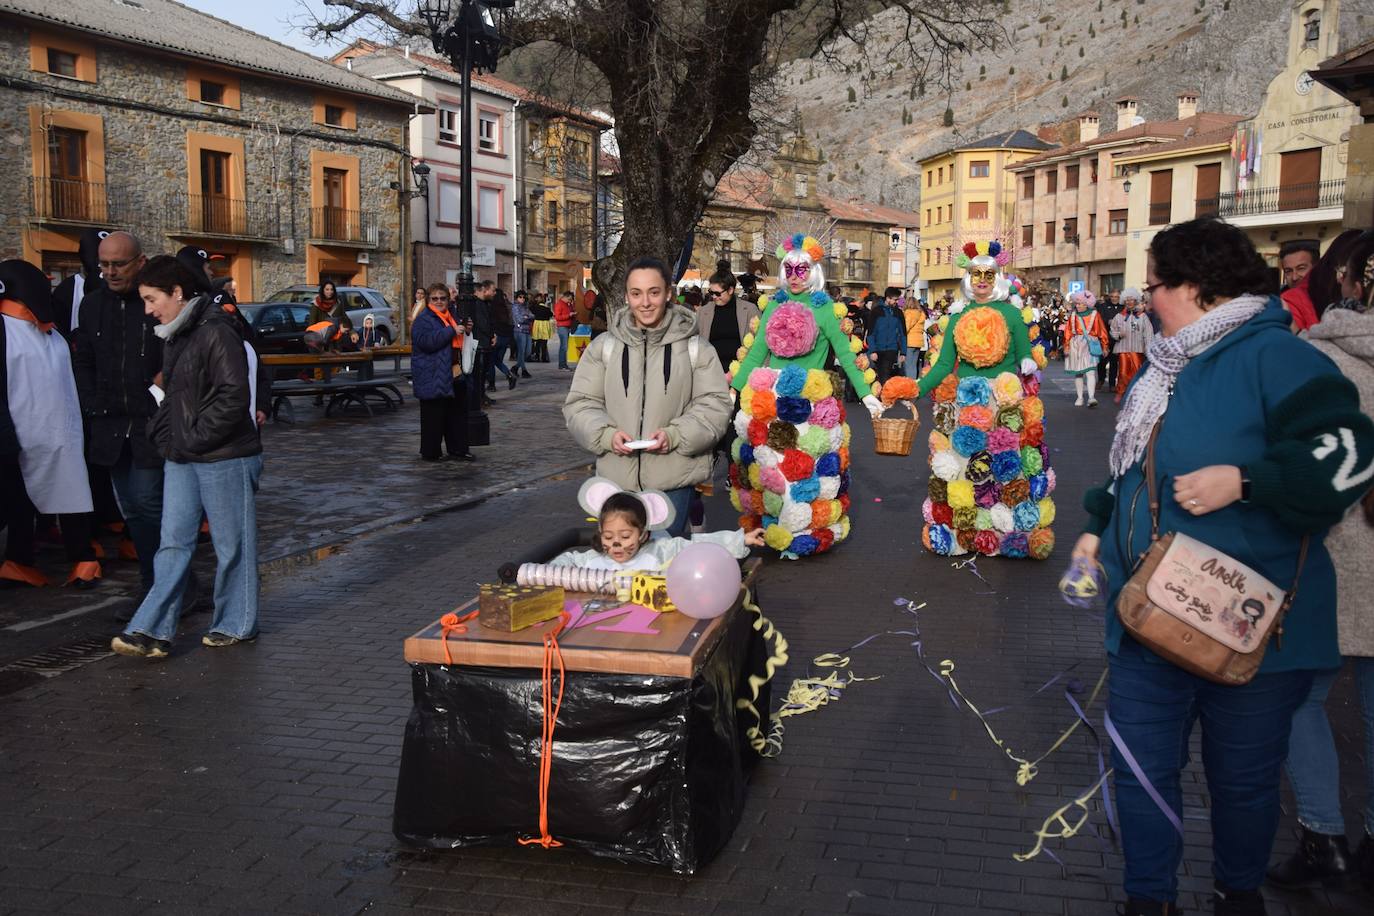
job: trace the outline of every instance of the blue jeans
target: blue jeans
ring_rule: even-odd
[[[571,327],[556,326],[556,330],[560,342],[559,359],[559,367],[565,369],[571,368],[567,361],[568,350]]]
[[[510,378],[511,370],[504,364],[504,357],[510,348],[512,339],[510,335],[497,335],[494,347],[489,353],[489,361],[486,367],[486,379],[489,386],[494,384],[495,372],[499,371],[503,377]]]
[[[1255,890],[1263,881],[1280,815],[1280,769],[1286,756],[1292,715],[1307,694],[1313,671],[1260,674],[1245,686],[1216,685],[1159,659],[1128,636],[1110,659],[1109,713],[1124,742],[1159,795],[1182,819],[1181,772],[1188,760],[1189,737],[1197,720],[1202,722],[1202,758],[1211,805],[1214,880],[1227,890]],[[1114,745],[1112,756],[1125,864],[1124,889],[1130,898],[1162,902],[1175,902],[1184,841],[1144,789]]]
[[[665,494],[674,507],[675,515],[673,523],[666,531],[667,535],[673,537],[688,537],[691,497],[695,491],[695,487],[690,486],[665,491]]]
[[[919,378],[919,371],[921,367],[921,362],[924,351],[919,348],[907,346],[905,353],[905,363],[904,367],[905,375],[909,378],[915,379]]]
[[[118,461],[109,470],[121,512],[125,519],[139,559],[142,591],[145,595],[152,588],[155,577],[154,561],[158,550],[163,507],[164,471],[162,467],[140,468],[133,462],[131,445],[126,441]]]
[[[139,633],[169,642],[175,636],[203,510],[207,517],[217,560],[214,595],[214,612],[209,631],[245,639],[256,634],[259,590],[256,531],[255,495],[263,464],[262,455],[205,463],[165,462],[161,544],[156,555],[154,585],[125,629],[125,633]]]
[[[531,344],[531,334],[516,331],[514,335],[514,351],[518,369],[522,372],[526,372],[526,361],[528,357]]]
[[[1345,825],[1340,802],[1338,757],[1325,705],[1329,691],[1340,673],[1340,669],[1318,672],[1306,699],[1293,716],[1292,737],[1287,764],[1287,773],[1297,804],[1297,814],[1301,823],[1310,830],[1329,835],[1345,835]],[[1374,657],[1348,657],[1347,661],[1353,668],[1357,693],[1363,718],[1365,745],[1366,798],[1364,825],[1366,833],[1374,837]]]

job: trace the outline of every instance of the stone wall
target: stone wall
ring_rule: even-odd
[[[46,240],[31,222],[33,174],[29,110],[32,106],[98,115],[103,119],[104,156],[111,225],[138,233],[148,252],[171,251],[198,239],[180,234],[185,221],[175,202],[188,191],[188,130],[244,142],[245,199],[264,202],[278,214],[279,232],[271,241],[239,242],[240,253],[251,255],[253,293],[262,297],[283,286],[306,282],[310,208],[322,204],[311,199],[310,155],[312,150],[355,156],[359,161],[359,200],[347,202],[377,221],[377,245],[368,250],[367,284],[381,290],[394,305],[410,298],[402,288],[408,274],[402,229],[402,198],[389,184],[401,180],[408,110],[403,106],[345,96],[356,103],[357,130],[345,130],[312,123],[313,99],[327,88],[240,73],[241,108],[236,111],[187,99],[185,62],[115,45],[98,46],[98,83],[84,83],[29,70],[29,32],[22,22],[0,19],[0,76],[15,77],[15,84],[0,86],[0,134],[5,145],[0,203],[0,257],[22,256],[26,235],[30,251],[43,248]],[[45,89],[31,92],[24,84],[38,84]]]

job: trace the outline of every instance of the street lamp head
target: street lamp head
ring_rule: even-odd
[[[430,174],[431,170],[429,166],[423,162],[417,162],[412,165],[412,172],[417,179],[423,180]]]
[[[438,33],[448,24],[452,17],[452,0],[417,0],[417,13],[430,29],[431,33]]]
[[[1125,192],[1129,195],[1132,185],[1131,180],[1128,178],[1123,184],[1123,188]]]

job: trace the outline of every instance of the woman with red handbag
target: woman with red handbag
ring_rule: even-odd
[[[1161,656],[1127,633],[1118,612],[1106,615],[1110,678],[1108,717],[1124,856],[1127,916],[1177,913],[1178,877],[1183,850],[1182,776],[1194,724],[1202,722],[1202,760],[1209,794],[1214,856],[1212,909],[1215,914],[1264,914],[1260,892],[1280,813],[1279,780],[1294,712],[1306,696],[1316,672],[1339,666],[1335,619],[1336,577],[1322,537],[1374,478],[1374,424],[1360,412],[1358,392],[1327,357],[1289,332],[1289,318],[1274,295],[1272,273],[1242,230],[1210,218],[1178,224],[1158,234],[1150,244],[1146,289],[1163,325],[1117,419],[1108,484],[1084,497],[1092,521],[1074,549],[1075,559],[1101,559],[1110,608],[1114,606],[1156,531],[1186,536],[1228,556],[1283,589],[1294,585],[1290,605],[1254,676],[1243,684],[1218,683]],[[1247,599],[1242,608],[1247,614],[1262,603]],[[1153,487],[1145,477],[1145,464],[1153,465]]]

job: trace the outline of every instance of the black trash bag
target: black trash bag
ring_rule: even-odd
[[[691,874],[711,860],[728,841],[743,810],[747,777],[758,758],[744,734],[754,719],[735,710],[736,696],[748,697],[748,674],[762,674],[768,646],[751,625],[756,616],[744,609],[736,612],[730,626],[695,678],[568,672],[556,730],[548,800],[549,834],[567,846],[626,861],[666,866],[681,874]],[[414,707],[406,728],[394,809],[394,833],[404,844],[430,848],[456,848],[478,845],[510,845],[539,835],[538,785],[543,711],[541,678],[538,670],[413,664]],[[770,691],[765,687],[755,704],[767,716]]]

